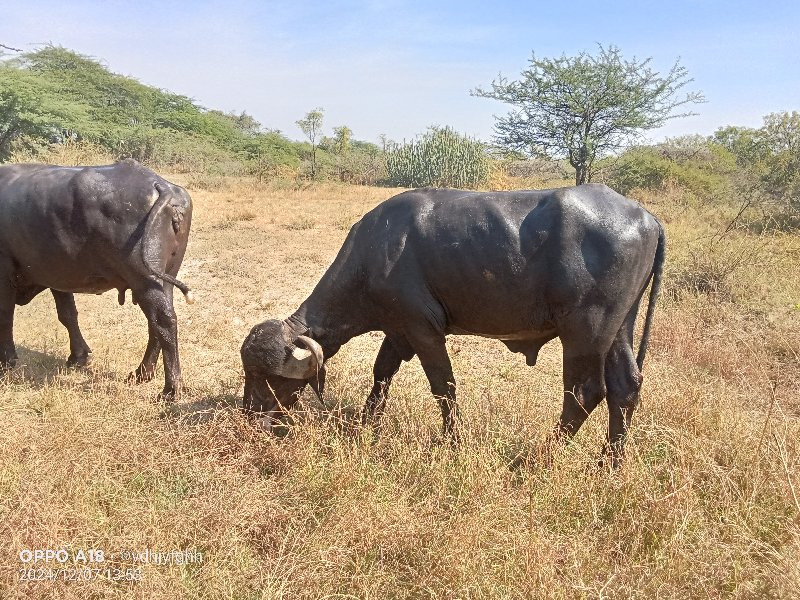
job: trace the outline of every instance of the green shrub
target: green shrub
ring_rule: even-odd
[[[712,138],[720,145],[727,149],[735,158],[740,174],[740,190],[750,204],[761,210],[760,228],[776,228],[790,230],[800,227],[800,111],[785,111],[764,116],[764,125],[758,129],[730,126],[718,129]]]
[[[376,145],[365,142],[353,142],[347,150],[336,155],[335,168],[339,181],[367,185],[375,185],[380,181],[386,180],[387,175],[385,155]]]
[[[624,153],[610,168],[609,185],[621,193],[626,194],[634,189],[655,190],[662,189],[668,184],[677,185],[703,200],[718,198],[730,194],[732,187],[732,177],[736,171],[735,157],[723,147],[700,136],[682,136],[654,146],[642,146],[633,148]]]
[[[626,194],[635,189],[657,189],[662,188],[673,172],[673,164],[667,160],[653,147],[637,147],[626,152],[612,169],[612,173],[608,183],[613,188],[622,194]]]

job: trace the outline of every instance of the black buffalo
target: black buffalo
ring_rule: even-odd
[[[70,340],[69,365],[86,365],[91,352],[80,332],[73,293],[101,293],[116,287],[122,304],[127,289],[131,289],[133,301],[140,305],[148,321],[149,340],[141,364],[129,377],[138,382],[153,379],[159,354],[163,350],[165,377],[164,396],[169,398],[180,392],[182,385],[177,344],[177,322],[173,306],[173,285],[178,287],[191,303],[191,293],[188,287],[176,279],[187,245],[192,211],[191,199],[184,189],[169,182],[132,160],[124,160],[114,165],[91,167],[65,167],[37,164],[0,165],[0,365],[13,365],[17,359],[12,330],[15,305],[24,305],[44,289],[51,288],[60,322],[68,329]]]
[[[457,414],[454,377],[445,344],[446,334],[467,334],[499,339],[512,351],[524,354],[528,365],[535,365],[540,348],[558,336],[563,344],[564,405],[557,430],[561,437],[571,437],[605,396],[609,409],[608,443],[615,463],[621,458],[626,431],[639,398],[642,367],[661,278],[666,241],[661,223],[641,206],[604,186],[593,184],[553,190],[483,193],[444,189],[424,189],[405,192],[380,204],[354,225],[332,265],[297,311],[285,320],[269,320],[255,326],[242,344],[241,355],[245,374],[244,409],[274,416],[291,405],[308,382],[320,393],[324,385],[325,363],[348,339],[376,329],[386,333],[374,365],[374,385],[362,413],[365,422],[381,416],[390,383],[401,363],[417,355],[442,410],[445,433],[453,433]],[[633,335],[639,304],[651,278],[653,282],[639,353],[634,358]]]

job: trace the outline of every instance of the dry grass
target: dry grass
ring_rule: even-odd
[[[117,307],[115,294],[78,297],[84,331],[96,358],[90,370],[64,372],[68,336],[56,320],[52,299],[45,295],[18,311],[16,337],[22,365],[4,377],[0,389],[0,541],[0,598],[389,598],[583,598],[796,597],[800,588],[799,423],[798,238],[786,235],[762,238],[736,232],[735,244],[761,244],[758,254],[724,274],[725,290],[690,288],[701,269],[689,259],[702,254],[707,235],[725,220],[724,210],[679,206],[676,198],[643,198],[667,222],[671,244],[670,272],[647,363],[643,405],[636,417],[626,468],[615,476],[594,467],[606,422],[601,408],[571,446],[558,454],[551,469],[536,459],[559,409],[561,361],[557,342],[547,346],[534,370],[495,341],[460,336],[449,341],[465,417],[466,442],[458,452],[440,443],[439,416],[417,361],[404,365],[396,381],[382,437],[355,429],[353,419],[370,385],[371,364],[382,336],[368,335],[350,342],[331,362],[327,412],[309,395],[282,437],[254,432],[233,407],[242,391],[238,347],[251,325],[267,317],[286,317],[304,298],[335,255],[350,223],[395,190],[326,185],[297,191],[228,181],[224,187],[192,190],[196,208],[193,234],[181,277],[195,289],[198,301],[193,307],[176,300],[187,397],[166,414],[152,402],[162,382],[129,388],[122,379],[138,362],[146,340],[144,319],[136,306]],[[102,548],[108,556],[127,550],[200,549],[204,561],[189,565],[144,565],[141,582],[19,582],[20,549]],[[706,256],[708,265],[725,264],[725,256]],[[719,244],[706,252],[729,252]]]

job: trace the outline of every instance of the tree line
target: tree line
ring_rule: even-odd
[[[576,184],[604,180],[624,193],[638,187],[654,187],[676,180],[698,189],[719,187],[719,180],[733,181],[751,197],[764,199],[794,215],[800,208],[800,112],[767,114],[761,128],[723,126],[710,137],[690,136],[656,145],[642,145],[643,135],[669,120],[693,115],[689,106],[705,102],[701,92],[687,90],[693,81],[677,60],[664,75],[653,69],[650,59],[626,59],[618,48],[598,46],[598,52],[551,58],[532,56],[517,80],[499,76],[488,88],[476,87],[471,94],[508,103],[512,111],[496,119],[494,140],[490,145],[467,137],[446,126],[432,127],[410,142],[398,144],[382,137],[381,145],[356,140],[347,125],[335,126],[331,136],[325,135],[323,108],[314,108],[296,122],[308,139],[304,142],[291,141],[279,131],[265,128],[250,115],[207,109],[185,96],[155,88],[109,71],[101,62],[54,45],[0,61],[0,162],[47,156],[48,149],[63,144],[85,144],[114,159],[131,157],[154,167],[226,175],[253,175],[263,180],[284,176],[412,187],[428,185],[472,188],[492,187],[496,175],[535,171],[566,177],[571,171]]]
[[[47,46],[36,51],[8,58],[0,63],[0,162],[21,158],[36,159],[54,145],[76,143],[97,147],[98,153],[115,159],[133,158],[155,167],[223,174],[270,176],[284,168],[303,176],[309,156],[316,154],[316,145],[290,140],[279,131],[265,128],[248,113],[230,113],[204,108],[188,97],[145,85],[132,78],[112,73],[99,61],[58,46]],[[378,145],[348,140],[347,153],[378,155]],[[336,170],[333,148],[322,148],[320,158],[324,172]],[[377,174],[363,183],[375,183]],[[317,176],[315,163],[309,175]]]

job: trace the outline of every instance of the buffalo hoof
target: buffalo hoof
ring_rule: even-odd
[[[180,397],[182,393],[180,389],[168,389],[166,388],[160,392],[157,397],[157,402],[167,404],[172,404],[176,402]]]
[[[13,344],[9,344],[8,346],[0,348],[0,371],[11,369],[16,365],[18,358]]]
[[[271,417],[256,417],[251,419],[251,422],[254,428],[255,428],[266,433],[273,433],[274,421]]]
[[[604,445],[597,463],[597,467],[601,470],[605,471],[609,471],[613,473],[618,471],[622,468],[624,460],[624,454],[620,451],[613,452],[606,443],[606,445]]]
[[[130,373],[126,378],[126,383],[131,384],[136,384],[145,383],[150,381],[154,378],[155,374],[155,370],[144,369],[140,366],[134,371]]]
[[[92,360],[92,356],[91,352],[87,352],[87,353],[75,356],[76,355],[70,355],[66,362],[66,366],[69,368],[80,368],[85,367],[91,364]]]

